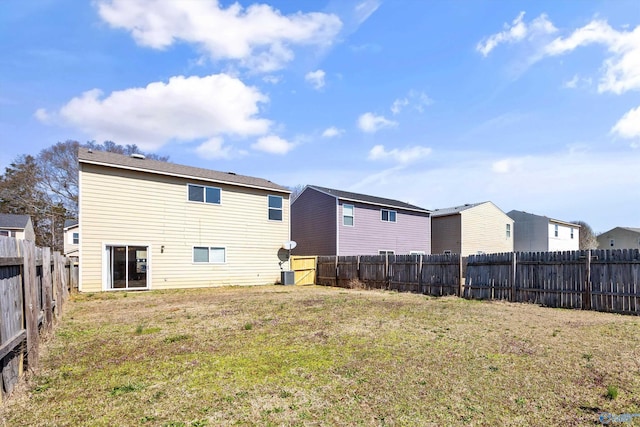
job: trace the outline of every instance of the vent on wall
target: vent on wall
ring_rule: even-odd
[[[132,158],[144,160],[146,157],[142,154],[137,153],[133,153],[129,156]]]

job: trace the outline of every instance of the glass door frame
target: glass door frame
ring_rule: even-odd
[[[151,289],[151,245],[147,243],[119,243],[104,242],[102,245],[103,262],[102,275],[102,287],[103,291],[123,291],[146,290]],[[145,269],[146,287],[133,287],[129,286],[129,267],[132,261],[128,259],[132,247],[146,248],[147,253],[146,258]],[[125,287],[113,288],[113,275],[114,271],[113,260],[111,256],[111,251],[117,247],[125,248]],[[135,259],[133,262],[136,263]]]

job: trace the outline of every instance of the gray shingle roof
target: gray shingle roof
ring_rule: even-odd
[[[488,202],[481,202],[477,203],[466,204],[462,205],[453,207],[437,209],[432,212],[432,217],[443,216],[455,214],[460,212]]]
[[[230,172],[223,172],[201,168],[181,165],[173,163],[147,159],[136,158],[129,156],[106,152],[101,151],[89,150],[85,148],[80,148],[78,154],[79,162],[147,172],[151,173],[195,179],[219,183],[223,183],[247,187],[271,190],[282,192],[291,193],[288,189],[265,179],[240,175]]]
[[[30,215],[5,214],[0,214],[0,228],[11,229],[24,229],[27,225],[30,219]]]
[[[620,228],[634,232],[639,233],[640,233],[640,228],[628,227],[620,227]]]
[[[78,220],[65,220],[64,225],[64,229],[78,225]]]
[[[343,200],[358,202],[402,209],[427,213],[432,211],[420,207],[396,200],[361,194],[322,187],[314,185],[309,185],[309,187],[321,192],[325,193]]]

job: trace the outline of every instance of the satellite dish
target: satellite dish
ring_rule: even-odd
[[[294,241],[288,241],[283,243],[282,248],[289,251],[293,249],[297,246],[297,243]]]

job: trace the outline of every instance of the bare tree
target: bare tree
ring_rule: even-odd
[[[291,192],[290,201],[291,202],[295,201],[300,194],[301,194],[305,187],[306,186],[302,185],[298,184],[298,185],[292,187],[288,187],[288,188]]]
[[[598,243],[594,232],[591,226],[587,223],[583,221],[577,220],[579,221],[572,221],[573,224],[580,225],[579,236],[579,249],[583,250],[594,249],[598,249]]]

